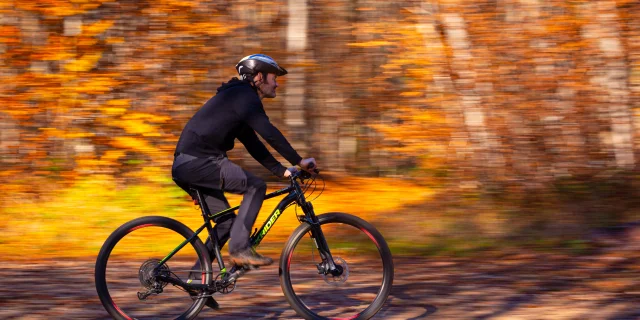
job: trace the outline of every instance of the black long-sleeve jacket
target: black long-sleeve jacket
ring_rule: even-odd
[[[225,154],[234,147],[234,141],[236,137],[246,148],[252,157],[277,176],[282,177],[286,168],[275,159],[261,141],[257,138],[256,132],[287,160],[293,165],[297,165],[302,158],[292,147],[279,130],[270,122],[257,93],[249,83],[234,78],[217,89],[217,94],[205,103],[188,122],[182,132],[176,148],[176,154],[183,153],[198,157],[207,157]]]

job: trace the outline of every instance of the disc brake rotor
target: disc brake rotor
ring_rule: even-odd
[[[345,283],[349,276],[349,269],[347,264],[345,260],[339,257],[333,257],[334,264],[343,268],[343,273],[339,276],[334,276],[330,274],[323,274],[324,281],[328,284],[334,286],[339,286]]]

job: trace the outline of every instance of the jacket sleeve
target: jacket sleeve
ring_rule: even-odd
[[[298,165],[302,157],[293,148],[287,140],[277,128],[271,123],[262,106],[261,102],[258,100],[249,103],[245,103],[238,107],[236,111],[243,121],[263,138],[279,153],[288,161],[293,165]]]
[[[245,126],[238,136],[239,141],[243,144],[252,157],[278,177],[283,177],[286,169],[279,161],[278,162],[258,138],[252,128]]]

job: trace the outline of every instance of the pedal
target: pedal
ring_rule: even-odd
[[[255,266],[250,264],[243,264],[245,265],[237,266],[237,270],[232,273],[227,279],[231,280],[232,279],[236,280],[248,272],[248,271],[253,270],[259,269],[259,266]]]

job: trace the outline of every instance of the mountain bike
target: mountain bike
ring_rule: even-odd
[[[381,309],[391,290],[394,274],[392,255],[385,240],[379,231],[363,219],[346,213],[334,212],[316,215],[311,200],[306,200],[317,190],[319,171],[314,175],[302,170],[289,176],[290,185],[266,195],[265,199],[284,196],[260,228],[255,230],[251,237],[253,248],[257,247],[282,215],[286,208],[294,206],[299,225],[289,237],[281,253],[279,264],[280,285],[287,301],[298,315],[306,319],[370,319]],[[95,282],[98,295],[106,311],[115,319],[159,318],[180,319],[193,319],[199,314],[208,298],[215,294],[229,294],[236,288],[239,278],[253,268],[249,266],[234,266],[226,269],[218,241],[212,241],[212,249],[206,247],[198,235],[207,228],[209,239],[218,239],[214,225],[217,218],[233,213],[239,205],[216,213],[211,213],[204,200],[203,189],[191,186],[194,204],[199,204],[205,223],[194,231],[175,219],[159,216],[146,216],[127,222],[114,231],[105,241],[98,255],[95,268]],[[217,270],[212,266],[212,257],[217,263]],[[303,210],[298,215],[297,207]],[[200,275],[194,279],[193,274]]]

